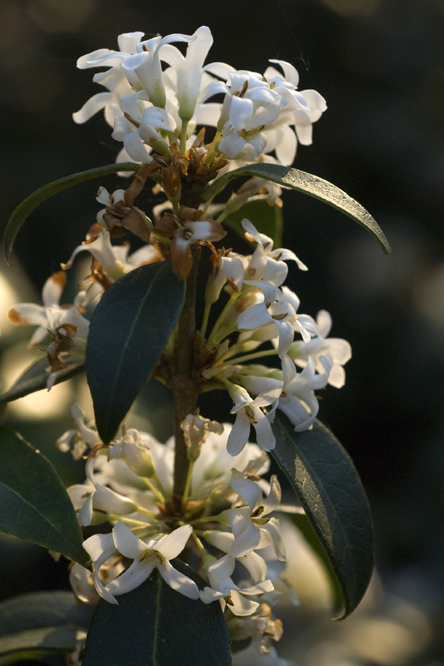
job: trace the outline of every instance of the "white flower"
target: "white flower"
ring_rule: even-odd
[[[251,330],[264,328],[262,340],[278,338],[278,353],[281,358],[286,355],[293,341],[295,331],[299,332],[306,343],[310,341],[312,332],[317,330],[314,320],[310,316],[297,314],[297,309],[299,305],[299,300],[296,295],[284,286],[281,290],[275,289],[275,300],[267,301],[267,295],[264,291],[263,301],[253,305],[240,314],[238,320],[238,328]],[[263,284],[258,284],[259,288],[263,288]]]
[[[316,374],[314,362],[310,357],[302,372],[298,373],[290,358],[287,356],[282,359],[282,365],[284,376],[284,384],[277,408],[283,411],[295,427],[295,432],[303,432],[311,427],[319,410],[319,403],[313,391],[326,387],[328,381],[328,377],[331,366],[330,360],[326,356],[319,357],[324,370],[324,373]]]
[[[229,516],[230,525],[235,538],[234,543],[229,552],[235,557],[239,557],[257,548],[261,548],[272,544],[278,559],[285,560],[285,554],[283,542],[279,530],[278,520],[271,518],[266,518],[266,516],[276,510],[281,500],[281,488],[276,476],[272,476],[270,480],[270,492],[264,501],[262,491],[258,484],[238,473],[234,472],[231,482],[232,488],[247,502],[246,506],[237,507],[231,510]]]
[[[85,484],[73,484],[67,490],[75,509],[78,511],[79,521],[81,525],[86,526],[90,525],[93,519],[93,514],[94,510],[102,513],[95,516],[102,522],[108,520],[107,513],[119,515],[125,515],[133,513],[137,510],[136,504],[130,499],[99,483],[94,476],[94,470],[95,458],[91,457],[87,460],[86,469],[86,473],[87,479]]]
[[[192,532],[192,528],[189,524],[178,528],[166,536],[159,538],[152,538],[145,542],[135,536],[128,527],[119,521],[112,530],[113,550],[134,561],[126,571],[105,586],[96,584],[97,592],[110,603],[117,604],[116,596],[129,592],[141,585],[151,574],[154,569],[158,570],[164,580],[171,588],[192,599],[199,599],[199,591],[195,582],[177,570],[170,564],[170,560],[178,556],[185,546]],[[91,549],[89,541],[92,537],[84,542],[84,547],[93,558],[97,555],[102,558],[95,543]]]
[[[154,469],[152,459],[150,453],[150,448],[148,444],[142,440],[139,432],[135,429],[130,429],[113,445],[108,447],[108,458],[110,461],[118,458],[124,461],[127,465],[136,475],[150,478],[154,473]]]
[[[190,37],[185,57],[182,55],[178,49],[164,49],[163,59],[172,67],[166,71],[169,77],[175,76],[173,80],[175,84],[176,94],[179,104],[178,115],[184,121],[188,121],[192,118],[200,91],[201,81],[203,70],[203,64],[213,41],[210,29],[206,26],[202,26]]]
[[[236,420],[229,435],[227,443],[227,450],[230,455],[234,456],[239,454],[247,443],[249,437],[251,425],[255,428],[258,445],[265,451],[271,451],[275,446],[276,441],[270,425],[269,415],[265,414],[261,408],[276,404],[281,392],[280,388],[261,393],[253,400],[249,394],[242,386],[230,384],[229,392],[235,404],[230,412],[236,414]]]
[[[235,558],[231,554],[227,554],[210,566],[207,573],[211,587],[206,587],[200,593],[201,600],[205,603],[210,603],[220,598],[223,609],[228,604],[232,613],[239,616],[250,615],[258,608],[259,603],[245,598],[245,596],[252,596],[273,590],[273,585],[270,580],[266,580],[260,583],[244,588],[240,588],[232,581],[231,576],[233,574],[236,562]]]
[[[56,446],[60,451],[65,452],[69,451],[73,442],[72,451],[73,458],[79,461],[88,447],[92,448],[99,440],[97,431],[87,426],[84,421],[85,415],[80,406],[74,403],[71,408],[71,415],[76,427],[67,431],[60,437],[56,440]]]
[[[13,324],[18,325],[37,325],[38,327],[32,336],[28,345],[30,347],[34,347],[40,344],[48,334],[48,310],[60,308],[59,302],[67,279],[66,275],[62,270],[51,275],[46,281],[43,287],[42,294],[42,306],[32,303],[26,303],[15,305],[8,313],[8,317]]]
[[[342,366],[351,359],[351,348],[349,343],[343,339],[327,337],[331,329],[332,321],[330,314],[326,310],[321,310],[318,314],[316,319],[317,331],[317,335],[313,336],[308,343],[294,342],[288,351],[288,354],[298,366],[305,367],[310,357],[313,360],[316,370],[321,373],[325,370],[321,361],[321,356],[328,357],[332,362],[332,366],[329,374],[328,383],[337,388],[341,388],[345,382],[345,372]]]

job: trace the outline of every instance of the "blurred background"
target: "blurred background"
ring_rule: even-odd
[[[344,624],[327,621],[323,585],[303,586],[299,576],[301,607],[288,612],[280,654],[302,666],[440,666],[444,664],[443,624],[444,570],[444,222],[444,0],[226,0],[222,3],[200,1],[126,0],[2,0],[0,7],[0,74],[2,85],[2,228],[15,206],[35,188],[65,175],[114,161],[119,149],[100,113],[82,127],[74,124],[70,115],[100,88],[91,81],[94,70],[76,71],[76,58],[98,48],[116,48],[118,33],[145,30],[146,37],[174,32],[193,33],[200,24],[209,25],[215,40],[207,61],[223,60],[239,68],[264,72],[269,57],[291,61],[300,72],[300,89],[315,88],[326,98],[329,109],[314,127],[314,145],[299,148],[295,166],[333,182],[365,206],[383,228],[392,246],[392,254],[386,257],[374,241],[349,219],[304,194],[284,193],[284,246],[291,247],[310,268],[308,274],[292,270],[289,284],[301,298],[301,311],[314,316],[323,307],[333,316],[332,336],[348,338],[354,351],[343,390],[330,388],[323,394],[320,415],[351,454],[367,490],[373,510],[377,544],[377,575],[363,606]],[[55,197],[35,211],[17,238],[12,269],[0,265],[0,302],[3,312],[21,300],[39,302],[41,286],[83,239],[94,218],[97,180]],[[69,407],[78,391],[86,397],[85,385],[77,381],[11,404],[6,420],[53,461],[67,484],[83,477],[83,463],[74,463],[54,448],[55,439],[70,426]],[[2,537],[0,555],[3,595],[67,586],[66,564],[51,562],[43,549]],[[18,329],[1,319],[1,391],[36,357],[25,348],[32,329]],[[148,395],[155,435],[166,437],[168,405],[163,390]],[[111,190],[119,186],[117,176],[103,182]]]

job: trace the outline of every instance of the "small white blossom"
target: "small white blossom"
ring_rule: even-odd
[[[240,453],[248,441],[250,432],[251,425],[253,425],[256,432],[257,444],[265,451],[270,451],[275,447],[276,441],[272,431],[270,422],[269,415],[265,414],[262,408],[276,405],[282,390],[278,389],[273,389],[265,393],[260,393],[254,400],[245,389],[238,385],[231,385],[229,391],[234,403],[231,413],[236,414],[236,420],[229,435],[227,443],[227,449],[230,454],[234,456]]]
[[[208,576],[211,587],[206,587],[200,593],[201,600],[205,603],[210,603],[218,599],[220,599],[223,609],[227,603],[232,613],[239,616],[250,615],[259,607],[259,603],[246,598],[245,597],[258,595],[273,590],[273,585],[270,580],[266,580],[257,584],[243,588],[238,587],[231,578],[234,571],[236,560],[232,555],[226,554],[209,567],[208,572]]]
[[[196,583],[173,567],[169,562],[181,553],[192,532],[192,526],[186,525],[178,528],[169,534],[160,538],[152,538],[145,541],[137,538],[126,525],[119,521],[114,528],[111,535],[95,535],[86,540],[83,545],[95,563],[95,582],[97,591],[104,599],[113,604],[118,604],[116,596],[127,593],[139,586],[151,575],[152,571],[156,568],[164,580],[170,587],[191,599],[199,599],[199,591]],[[115,551],[130,559],[134,562],[119,576],[104,587],[98,577],[99,570],[102,565]]]
[[[272,544],[278,559],[285,560],[285,554],[283,542],[279,530],[278,520],[265,517],[276,510],[281,500],[281,488],[276,476],[272,476],[270,482],[270,491],[267,497],[263,501],[262,492],[258,484],[238,473],[234,472],[231,482],[232,487],[247,504],[230,510],[229,518],[232,531],[235,537],[234,543],[229,552],[235,557],[239,557],[254,549],[265,547]]]

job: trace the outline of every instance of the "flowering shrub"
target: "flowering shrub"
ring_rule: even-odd
[[[212,43],[211,30],[202,26],[192,35],[175,34],[144,40],[141,31],[118,36],[118,50],[99,49],[78,59],[79,69],[102,68],[92,79],[107,90],[93,95],[73,117],[80,124],[102,109],[114,139],[123,145],[115,164],[63,178],[30,196],[13,214],[4,236],[7,257],[16,233],[34,206],[61,189],[111,173],[134,174],[128,185],[111,193],[101,185],[96,198],[101,206],[84,241],[44,284],[41,304],[16,304],[7,315],[15,325],[37,325],[29,343],[47,351],[1,398],[4,402],[69,379],[74,374],[85,371],[94,406],[95,422],[88,423],[79,405],[72,406],[73,428],[60,436],[56,447],[85,462],[86,482],[64,489],[54,469],[42,455],[9,429],[2,429],[4,467],[0,479],[12,509],[0,517],[0,529],[63,554],[70,562],[70,583],[78,602],[97,607],[90,623],[71,627],[48,638],[41,650],[69,653],[70,663],[101,664],[231,664],[230,640],[252,640],[246,651],[235,651],[235,663],[282,664],[274,644],[282,636],[282,624],[273,611],[285,581],[286,549],[278,518],[283,512],[309,522],[328,559],[342,597],[336,615],[344,617],[361,601],[372,571],[372,530],[365,494],[350,459],[330,431],[318,419],[318,391],[330,385],[342,388],[351,351],[347,341],[328,337],[332,324],[330,313],[301,314],[299,297],[284,283],[289,270],[308,270],[292,250],[280,247],[281,187],[311,194],[354,218],[389,252],[385,236],[367,211],[330,183],[290,167],[299,144],[311,144],[312,126],[327,108],[324,98],[315,90],[298,90],[299,76],[292,64],[274,59],[263,74],[234,68],[223,62],[204,64]],[[160,382],[171,390],[175,433],[165,444],[130,426],[130,409],[147,380]],[[199,412],[199,395],[215,391],[226,391],[232,400],[231,423],[220,423]],[[91,254],[90,272],[82,278],[72,306],[61,305],[67,273],[83,252]],[[160,201],[149,214],[136,206],[136,200],[151,180]],[[227,226],[243,237],[249,248],[245,254],[223,245]],[[204,281],[203,319],[196,322],[197,278]],[[139,250],[114,241],[127,234],[138,236]],[[283,481],[295,501],[281,502]],[[240,177],[244,183],[227,196],[226,187]],[[270,456],[275,460],[280,473],[269,476]]]

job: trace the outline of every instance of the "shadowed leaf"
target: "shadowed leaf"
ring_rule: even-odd
[[[184,302],[185,286],[172,272],[170,262],[160,262],[141,266],[118,280],[105,292],[92,317],[86,355],[87,380],[92,394],[96,422],[99,434],[104,443],[110,442],[140,391],[154,369],[179,317]]]
[[[38,451],[31,446],[17,433],[6,427],[0,427],[0,531],[25,540],[30,541],[57,552],[84,565],[89,559],[82,546],[83,538],[72,503],[60,479],[51,463]]]
[[[341,617],[345,617],[357,607],[367,589],[373,570],[373,532],[369,506],[362,484],[350,458],[340,443],[326,427],[316,420],[312,430],[295,434],[293,425],[284,415],[278,415],[272,425],[276,440],[276,447],[271,454],[288,479],[300,502],[327,556],[341,589],[343,605]]]
[[[239,168],[229,172],[207,188],[204,196],[209,199],[225,188],[228,183],[233,179],[246,176],[251,177],[256,176],[300,192],[307,194],[324,202],[350,217],[367,231],[379,244],[386,253],[391,253],[390,246],[382,230],[374,219],[364,207],[340,189],[328,181],[300,170],[279,165],[261,163]]]
[[[47,388],[48,373],[45,371],[48,366],[48,359],[45,357],[34,362],[23,372],[10,389],[0,395],[0,403],[5,402],[9,402],[20,398],[37,391]],[[55,384],[59,384],[84,371],[86,366],[83,364],[74,364],[59,372]]]
[[[92,620],[86,643],[83,666],[183,666],[229,666],[231,662],[230,641],[227,628],[219,602],[206,605],[198,599],[192,600],[173,590],[165,583],[158,571],[154,571],[146,582],[131,592],[118,597],[119,605],[112,605],[101,599]],[[178,560],[173,560],[173,566],[194,580],[201,587],[206,584],[191,569]]]
[[[140,168],[140,164],[128,163],[108,165],[69,175],[47,184],[35,191],[22,201],[13,212],[8,222],[4,233],[3,246],[4,254],[7,262],[9,263],[12,249],[15,238],[22,225],[32,212],[36,208],[47,199],[63,191],[83,182],[105,176],[114,173],[122,171],[136,171]]]

